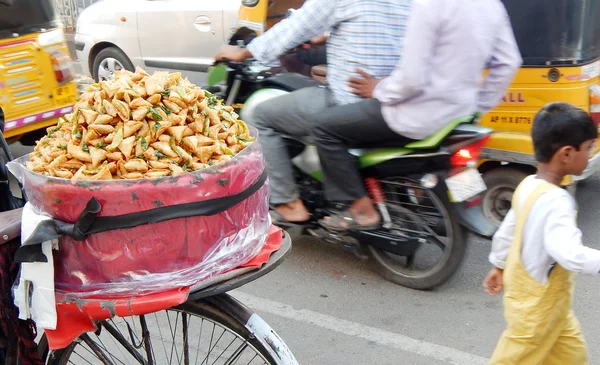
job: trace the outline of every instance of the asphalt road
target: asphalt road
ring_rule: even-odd
[[[469,250],[463,267],[448,283],[431,292],[414,291],[387,282],[375,274],[368,264],[361,262],[341,248],[306,238],[295,238],[291,256],[273,273],[240,289],[240,298],[244,300],[268,321],[289,345],[302,364],[348,365],[353,364],[452,364],[463,365],[486,364],[504,327],[501,298],[490,297],[483,292],[481,283],[490,267],[486,260],[491,245],[489,240],[471,236],[469,240]],[[590,364],[600,364],[600,330],[597,319],[600,308],[600,278],[580,275],[577,281],[575,309],[584,331],[590,352]],[[580,185],[577,192],[579,206],[579,219],[586,245],[600,250],[600,228],[595,214],[600,210],[600,176],[596,175]]]
[[[356,364],[405,365],[439,365],[443,364],[470,365],[485,365],[504,326],[501,299],[487,296],[481,288],[481,283],[490,266],[487,262],[490,241],[470,235],[468,254],[461,269],[448,283],[430,293],[407,289],[388,282],[377,275],[366,262],[362,262],[339,246],[328,244],[309,237],[293,237],[293,250],[284,263],[270,274],[237,290],[233,294],[256,311],[274,328],[290,347],[301,364],[316,365],[352,365]],[[582,324],[589,347],[591,364],[600,364],[600,329],[597,325],[600,299],[598,278],[579,275],[577,283],[575,310]],[[596,175],[578,186],[579,220],[587,245],[600,249],[600,229],[595,214],[600,211],[600,175]],[[15,144],[10,148],[18,157],[32,149]]]

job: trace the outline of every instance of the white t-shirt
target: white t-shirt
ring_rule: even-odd
[[[595,274],[600,274],[600,251],[583,246],[581,239],[582,234],[576,223],[576,203],[571,195],[565,189],[553,189],[543,194],[534,204],[531,210],[524,229],[522,246],[521,261],[524,268],[534,279],[543,284],[547,283],[549,271],[557,263],[567,270],[578,273]],[[516,217],[512,208],[492,240],[492,251],[489,257],[490,263],[499,268],[504,269],[516,227]],[[521,208],[529,196],[543,181],[534,176],[530,176],[523,181],[519,198]]]

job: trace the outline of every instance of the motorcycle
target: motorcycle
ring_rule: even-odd
[[[301,233],[318,237],[329,242],[341,243],[362,259],[371,259],[378,271],[385,279],[406,287],[423,290],[432,289],[448,281],[459,268],[466,251],[465,227],[482,235],[490,234],[494,228],[478,216],[481,211],[480,197],[486,186],[475,166],[484,146],[492,131],[474,124],[476,116],[467,116],[450,122],[444,128],[425,140],[414,142],[399,148],[352,149],[348,152],[356,157],[367,188],[382,217],[382,226],[374,231],[351,231],[342,234],[329,232],[319,226],[318,220],[344,207],[326,203],[322,183],[322,173],[316,148],[308,136],[302,138],[286,137],[301,197],[311,214],[311,221],[302,225],[294,225]],[[209,88],[239,110],[243,120],[251,123],[256,105],[302,88],[321,85],[316,80],[297,74],[288,73],[272,75],[267,68],[250,59],[243,62],[222,61],[209,72],[209,78],[214,84]],[[214,74],[221,74],[220,83]]]

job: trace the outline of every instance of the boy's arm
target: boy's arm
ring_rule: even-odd
[[[506,262],[512,241],[513,241],[516,224],[516,217],[514,212],[511,208],[492,240],[492,250],[489,256],[489,260],[496,268],[503,269],[505,268]]]
[[[588,274],[600,274],[600,251],[582,245],[582,234],[576,223],[575,205],[571,197],[563,196],[550,200],[548,210],[548,218],[545,225],[544,234],[544,246],[550,256],[565,269],[574,272],[580,272]]]

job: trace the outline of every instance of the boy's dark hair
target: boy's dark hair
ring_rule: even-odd
[[[557,151],[562,147],[569,146],[579,149],[582,143],[586,141],[598,138],[598,128],[593,121],[589,114],[583,110],[571,104],[562,102],[555,102],[547,105],[538,112],[534,119],[532,130],[532,137],[536,160],[541,163],[545,163],[549,162]]]

